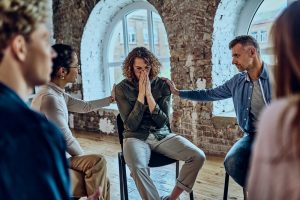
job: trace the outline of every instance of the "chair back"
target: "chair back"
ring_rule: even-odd
[[[149,167],[154,167],[163,166],[172,163],[177,161],[165,156],[162,155],[162,154],[152,151],[151,150],[151,155],[149,163]],[[124,136],[123,135],[124,129],[124,125],[120,115],[119,113],[117,116],[117,125],[119,140],[121,145],[122,151],[123,153],[123,140]],[[171,133],[171,131],[170,126],[168,123],[168,127]]]
[[[123,135],[124,129],[124,125],[121,117],[119,113],[117,116],[117,127],[119,139],[119,141],[121,145],[121,146],[123,152],[123,141],[124,137]]]

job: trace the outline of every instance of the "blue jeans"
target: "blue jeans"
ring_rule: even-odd
[[[224,161],[225,170],[240,186],[245,187],[248,170],[250,159],[252,146],[254,139],[254,134],[245,134],[244,137],[243,137],[234,144],[227,154]]]

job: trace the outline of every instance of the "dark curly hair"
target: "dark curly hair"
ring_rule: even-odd
[[[57,75],[58,70],[62,67],[64,67],[67,71],[67,73],[69,73],[71,64],[72,64],[75,51],[70,45],[62,44],[56,44],[51,47],[56,51],[57,55],[56,57],[52,59],[53,63],[51,77],[51,79],[54,79]]]
[[[147,65],[151,66],[151,69],[149,75],[149,79],[151,80],[157,76],[160,72],[161,64],[154,54],[144,47],[136,47],[130,52],[123,63],[123,73],[124,77],[125,77],[131,81],[132,81],[137,78],[134,76],[133,66],[135,59],[136,58],[140,58],[144,60]]]

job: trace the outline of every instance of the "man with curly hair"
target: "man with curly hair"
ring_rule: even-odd
[[[126,78],[116,86],[116,100],[120,113],[120,115],[124,123],[124,157],[140,194],[143,200],[159,200],[160,198],[157,190],[150,177],[148,164],[149,162],[151,150],[155,151],[176,160],[181,160],[185,162],[181,169],[176,185],[170,195],[162,199],[176,200],[183,191],[191,192],[199,171],[203,165],[205,160],[205,153],[188,140],[183,137],[170,132],[168,128],[169,120],[170,99],[171,93],[168,86],[165,81],[158,77],[161,65],[157,58],[148,50],[143,47],[137,47],[130,52],[123,64],[123,74]]]
[[[51,59],[56,56],[49,44],[49,35],[46,27],[47,9],[48,1],[44,0],[0,0],[0,111],[0,153],[0,199],[15,200],[42,199],[53,199],[57,200],[64,199],[69,199],[70,193],[70,184],[68,170],[68,164],[65,156],[66,146],[62,133],[51,123],[44,116],[33,111],[26,105],[24,101],[34,86],[44,84],[50,80],[51,67],[52,63]],[[99,197],[99,192],[89,199],[95,199]]]

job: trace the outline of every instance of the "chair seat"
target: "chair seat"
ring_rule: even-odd
[[[151,151],[151,155],[150,160],[148,166],[151,167],[158,167],[168,165],[176,162],[176,160],[172,159],[154,151]]]

